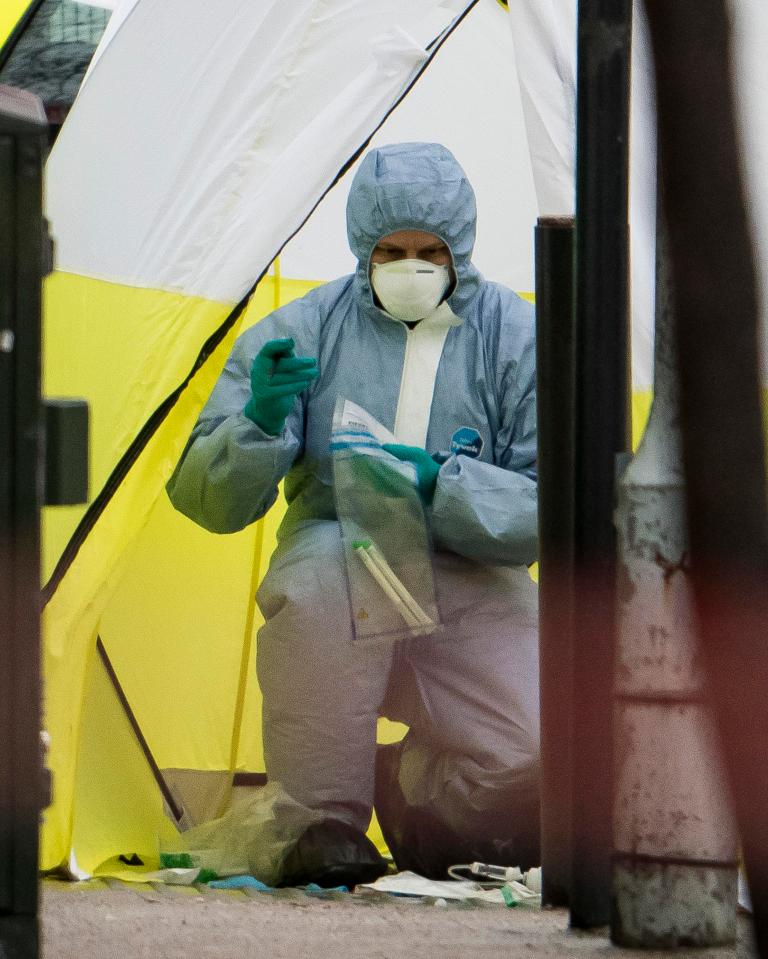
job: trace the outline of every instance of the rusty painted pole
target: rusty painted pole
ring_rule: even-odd
[[[695,632],[687,530],[671,293],[664,229],[658,229],[654,401],[648,425],[638,452],[620,479],[617,515],[619,575],[617,665],[615,688],[615,791],[611,934],[612,942],[626,947],[667,948],[730,944],[736,936],[737,841],[725,769],[721,757],[711,707],[706,697],[704,672]]]
[[[730,7],[726,0],[645,0],[656,72],[660,146],[663,154],[664,202],[673,272],[681,390],[681,421],[695,600],[711,695],[725,747],[754,912],[755,940],[759,956],[768,957],[768,740],[765,676],[768,672],[766,625],[768,618],[768,482],[763,419],[760,406],[758,263],[750,234],[749,205],[742,173],[731,38]]]

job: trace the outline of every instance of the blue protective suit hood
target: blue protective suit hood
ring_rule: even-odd
[[[352,182],[347,205],[347,230],[350,247],[358,262],[355,280],[363,304],[373,305],[369,276],[370,255],[380,238],[398,230],[416,229],[434,233],[447,244],[452,254],[457,282],[448,302],[458,316],[478,291],[482,278],[471,261],[476,229],[476,206],[474,192],[464,171],[450,151],[438,143],[399,143],[371,150],[364,158]]]

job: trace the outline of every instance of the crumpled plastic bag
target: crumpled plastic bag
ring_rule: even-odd
[[[269,886],[277,886],[283,878],[285,861],[301,835],[311,826],[325,818],[322,812],[308,808],[290,797],[278,782],[271,782],[250,796],[239,801],[221,818],[199,825],[181,834],[171,852],[187,852],[193,865],[222,877],[249,874]]]

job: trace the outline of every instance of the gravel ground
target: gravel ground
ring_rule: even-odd
[[[432,903],[382,897],[338,896],[319,900],[289,889],[275,895],[161,887],[94,882],[76,885],[46,880],[42,897],[43,959],[206,959],[243,959],[254,955],[266,959],[433,959],[516,956],[528,959],[586,959],[601,956],[638,956],[634,951],[612,948],[605,933],[569,933],[565,910],[537,911],[499,907],[436,906]],[[747,919],[740,919],[740,943],[734,948],[677,951],[674,956],[702,959],[752,959]],[[669,955],[665,953],[642,952],[643,959]]]

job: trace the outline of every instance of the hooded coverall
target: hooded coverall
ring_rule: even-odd
[[[262,693],[266,773],[298,801],[364,832],[374,800],[377,716],[386,715],[411,727],[389,777],[399,801],[382,798],[383,820],[415,814],[413,825],[383,821],[384,832],[394,843],[435,827],[438,841],[458,848],[442,850],[446,863],[477,852],[510,864],[536,863],[538,756],[538,668],[536,591],[525,567],[536,559],[537,524],[534,319],[531,305],[503,286],[485,280],[471,262],[476,220],[475,196],[464,172],[446,147],[415,142],[374,149],[363,160],[352,184],[347,207],[348,239],[358,262],[356,273],[326,284],[276,311],[239,337],[167,488],[175,507],[211,532],[238,531],[263,516],[276,499],[278,482],[284,478],[288,508],[278,535],[278,545],[256,597],[265,621],[258,635],[257,671]],[[339,395],[360,405],[404,442],[449,455],[441,467],[427,517],[434,546],[435,590],[445,632],[388,645],[353,642],[345,563],[334,503],[330,441],[334,405]],[[450,248],[456,280],[445,303],[412,329],[384,312],[375,302],[369,278],[371,251],[382,236],[412,228],[437,234]],[[250,396],[249,372],[254,358],[268,339],[294,337],[296,356],[316,357],[320,373],[314,383],[297,397],[282,434],[269,436],[242,413]],[[440,868],[393,852],[399,864],[439,873]]]

